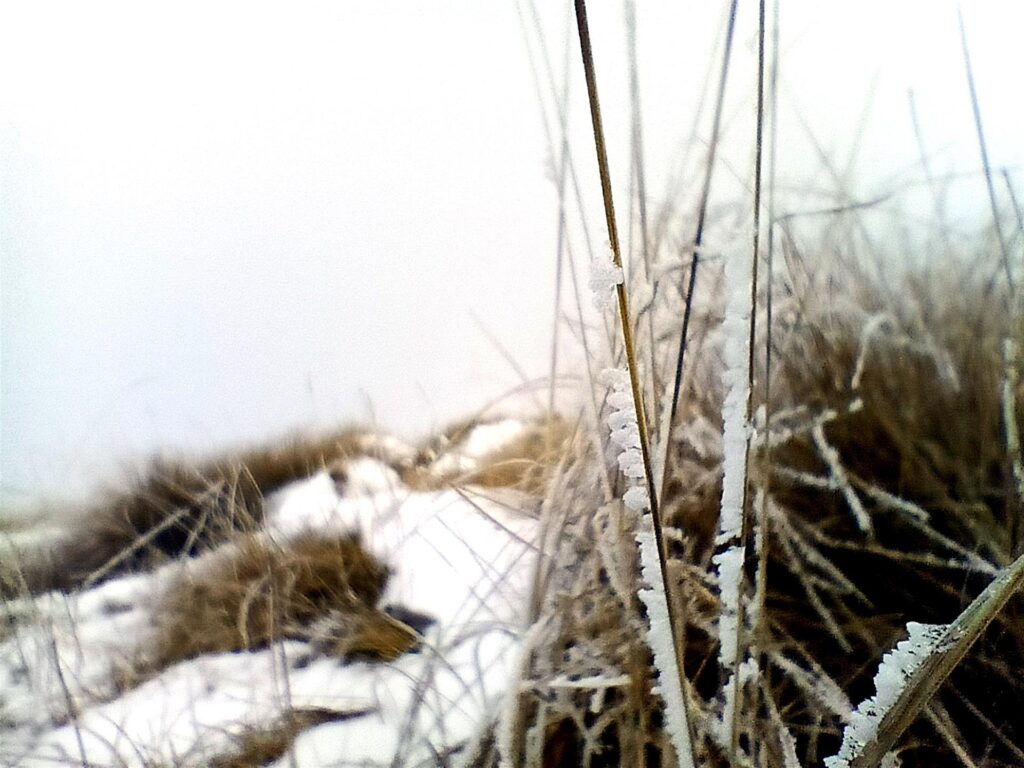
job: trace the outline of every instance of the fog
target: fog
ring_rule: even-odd
[[[301,429],[370,421],[409,437],[428,432],[548,372],[554,301],[557,199],[547,135],[557,123],[534,22],[509,1],[254,3],[116,3],[0,3],[0,480],[3,500],[18,502],[88,489],[155,450],[208,451]],[[791,187],[835,197],[820,157],[834,158],[847,193],[864,199],[920,177],[921,151],[909,116],[908,91],[912,88],[932,171],[946,178],[953,221],[980,221],[987,209],[953,3],[929,2],[837,4],[782,0],[780,173]],[[638,4],[642,112],[653,207],[665,201],[687,146],[702,151],[706,117],[690,135],[719,37],[723,8],[716,3],[644,1]],[[1019,194],[1024,194],[1019,35],[1024,19],[1021,3],[974,0],[964,10],[992,165],[1009,169]],[[618,195],[627,195],[630,116],[621,3],[593,3],[590,12]],[[726,125],[733,194],[742,194],[751,147],[754,5],[743,4]],[[603,240],[579,71],[570,80],[572,141],[596,243]],[[576,48],[563,60],[566,7],[543,2],[540,20],[558,80],[564,60],[578,70]]]

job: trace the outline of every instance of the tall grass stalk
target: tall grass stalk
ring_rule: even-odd
[[[651,519],[657,552],[657,561],[662,590],[664,595],[679,688],[679,696],[665,695],[667,719],[677,752],[677,761],[685,768],[694,766],[691,721],[688,710],[688,684],[680,653],[682,644],[679,634],[682,624],[674,609],[672,586],[668,578],[667,553],[651,461],[649,437],[629,309],[627,285],[623,279],[616,287],[620,326],[638,430]],[[622,263],[600,107],[585,1],[575,0],[576,18],[587,89],[608,234],[615,266],[621,270]],[[662,686],[666,687],[672,684],[669,670],[661,668]],[[670,712],[678,704],[680,712]],[[656,593],[659,585],[652,583]]]
[[[698,206],[696,225],[685,297],[685,306],[680,330],[670,399],[668,405],[663,408],[664,421],[659,432],[663,450],[658,453],[663,457],[660,463],[662,470],[660,489],[663,495],[668,483],[668,469],[667,455],[671,430],[676,423],[686,353],[697,277],[713,174],[716,164],[716,159],[735,28],[738,0],[731,0],[718,84],[708,153]]]
[[[737,583],[734,587],[739,598],[735,607],[737,613],[735,651],[732,666],[732,715],[729,724],[729,749],[734,761],[738,760],[739,746],[739,721],[743,707],[743,685],[739,671],[749,649],[746,633],[746,602],[743,597],[746,563],[750,556],[751,520],[749,490],[751,435],[750,431],[752,400],[755,383],[755,356],[756,350],[758,277],[760,257],[762,175],[764,125],[765,61],[765,0],[759,0],[758,22],[757,92],[756,109],[752,252],[749,300],[750,316],[749,320],[746,399],[743,405],[742,419],[745,435],[742,474],[738,480],[741,484],[741,525],[738,545],[741,556],[740,567],[734,572]],[[765,536],[766,515],[767,505],[765,500],[761,505],[759,536]],[[761,570],[759,563],[760,552],[754,550],[752,554],[759,574]],[[723,486],[723,500],[727,492]]]
[[[773,410],[771,394],[773,342],[774,253],[776,156],[778,135],[777,108],[778,104],[779,12],[780,0],[773,0],[772,40],[772,59],[770,69],[769,94],[769,123],[771,130],[768,152],[768,177],[766,245],[765,314],[764,379],[763,383],[764,435],[771,436]],[[768,500],[770,493],[771,472],[764,473],[758,508],[758,527],[761,545],[757,554],[757,570],[755,578],[755,603],[759,625],[754,629],[759,633],[767,627],[764,622],[767,593],[767,553],[765,549],[768,530]],[[771,439],[766,439],[764,443],[763,456],[764,466],[771,466]],[[759,48],[759,57],[763,56],[763,51]]]
[[[1003,233],[1000,219],[985,135],[982,122],[982,117],[974,78],[962,9],[958,7],[957,12],[966,79],[968,85],[973,116],[993,220],[993,224],[997,238],[1008,285],[1012,293],[1015,289],[1015,281],[1006,239]]]

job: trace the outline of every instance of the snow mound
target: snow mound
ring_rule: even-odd
[[[419,650],[386,663],[314,657],[306,643],[287,639],[260,651],[210,654],[176,664],[143,683],[125,690],[120,673],[153,636],[153,602],[184,567],[176,562],[153,572],[119,578],[72,595],[53,593],[5,605],[15,629],[5,635],[0,629],[0,764],[20,768],[62,765],[209,766],[236,750],[246,735],[297,712],[328,711],[327,721],[302,731],[275,765],[311,768],[329,765],[433,765],[439,756],[463,749],[496,714],[519,657],[522,620],[534,567],[536,523],[519,496],[495,492],[484,498],[471,489],[412,491],[385,463],[366,457],[350,461],[343,485],[324,472],[288,487],[267,498],[265,536],[282,543],[306,531],[360,532],[364,547],[392,570],[382,604],[431,618]],[[476,442],[507,439],[515,430],[505,424]],[[216,551],[194,560],[189,567],[200,568]]]

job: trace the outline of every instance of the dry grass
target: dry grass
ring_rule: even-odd
[[[949,623],[1021,549],[1021,501],[1006,445],[1003,338],[1024,339],[1024,329],[1009,326],[1001,296],[967,268],[880,281],[848,266],[839,274],[805,264],[794,251],[789,268],[805,277],[781,279],[773,338],[771,440],[755,442],[749,483],[767,503],[767,594],[761,620],[752,631],[763,674],[745,698],[739,745],[757,767],[784,765],[789,753],[810,767],[836,751],[852,704],[870,695],[877,661],[903,636],[906,621]],[[388,661],[417,647],[418,631],[377,608],[388,572],[350,537],[311,533],[277,544],[260,531],[263,495],[287,482],[327,468],[343,484],[348,458],[384,454],[356,431],[229,458],[192,469],[167,464],[102,510],[89,531],[98,538],[111,520],[126,521],[101,555],[71,557],[69,574],[33,584],[72,587],[97,574],[135,529],[129,554],[99,576],[146,566],[229,542],[229,546],[187,567],[157,604],[158,636],[124,684],[134,685],[167,666],[204,653],[255,650],[283,637],[308,641],[314,654]],[[572,440],[568,421],[544,418],[465,468],[450,459],[465,449],[474,420],[407,452],[393,451],[384,457],[407,485],[428,491],[464,484],[513,489],[543,497],[552,530],[554,568],[545,570],[533,647],[513,718],[501,725],[476,764],[492,764],[501,744],[516,766],[673,766],[648,649],[633,538],[637,517],[601,494],[606,464]],[[703,341],[689,371],[668,458],[669,476],[662,508],[667,528],[668,571],[681,617],[698,759],[702,767],[730,764],[715,725],[723,683],[717,662],[719,593],[711,565],[721,492],[720,299],[714,279],[694,311],[695,337]],[[1024,730],[1016,713],[1024,709],[1024,604],[1016,597],[995,620],[898,745],[904,766],[987,765],[1019,765],[1024,758]],[[299,716],[247,732],[227,765],[250,765],[283,753],[300,731],[316,723]],[[1024,391],[1018,382],[1011,398],[1020,430]],[[579,459],[566,470],[557,469],[571,452]],[[173,519],[176,538],[158,538]]]
[[[352,429],[320,437],[291,438],[260,448],[230,454],[204,462],[163,459],[154,460],[148,471],[130,482],[126,488],[104,494],[76,517],[68,534],[49,551],[26,556],[17,577],[8,579],[0,587],[8,595],[27,591],[33,594],[54,590],[67,591],[127,572],[149,569],[160,563],[212,549],[241,532],[255,530],[263,520],[263,497],[286,485],[342,462],[345,458],[366,453],[365,431]]]
[[[35,594],[53,590],[71,591],[124,573],[149,570],[163,563],[209,551],[238,536],[262,528],[265,497],[287,485],[326,470],[343,487],[349,460],[362,457],[376,458],[393,468],[405,485],[415,490],[437,490],[466,485],[513,489],[534,495],[541,495],[569,430],[563,421],[551,416],[526,425],[518,437],[480,457],[475,457],[469,471],[442,469],[440,462],[448,453],[459,450],[473,428],[487,422],[477,419],[457,424],[416,448],[374,431],[351,427],[331,434],[295,436],[200,462],[183,459],[155,459],[146,472],[131,480],[125,488],[103,494],[75,516],[63,538],[46,551],[22,553],[17,562],[5,562],[0,571],[0,596]]]
[[[287,753],[296,739],[303,731],[326,723],[335,722],[357,715],[350,713],[341,713],[326,709],[293,709],[274,722],[258,728],[247,728],[237,738],[236,750],[230,754],[214,758],[210,764],[210,768],[257,768],[271,764]]]
[[[565,454],[574,428],[567,420],[557,415],[548,415],[526,423],[517,435],[469,461],[469,468],[446,467],[446,459],[460,456],[473,429],[483,423],[475,419],[455,424],[440,437],[425,444],[418,452],[416,462],[400,470],[400,477],[408,487],[418,490],[439,490],[453,486],[473,486],[516,490],[537,497],[543,496],[561,459]]]
[[[320,649],[348,657],[354,654],[390,660],[416,645],[416,634],[376,609],[388,577],[388,569],[364,550],[355,536],[332,536],[311,532],[279,545],[260,535],[248,535],[238,541],[211,567],[187,569],[155,606],[159,635],[147,652],[146,671],[154,672],[178,662],[207,653],[256,650],[280,638],[310,639],[316,634]]]
[[[773,339],[771,440],[755,442],[750,481],[767,503],[767,592],[762,618],[753,631],[763,674],[744,699],[740,744],[754,766],[783,766],[789,753],[810,767],[836,751],[850,706],[872,693],[872,677],[881,655],[903,637],[906,621],[949,623],[1021,549],[1021,501],[1006,445],[1003,338],[1024,342],[1024,329],[1009,326],[1001,298],[968,268],[882,281],[848,267],[840,275],[806,267],[807,281],[782,280]],[[553,569],[546,570],[529,662],[513,718],[501,725],[476,764],[492,764],[501,744],[516,766],[673,766],[647,645],[633,539],[636,516],[601,495],[605,462],[578,446],[566,421],[551,419],[530,424],[518,437],[457,473],[445,459],[463,450],[474,422],[455,426],[446,435],[388,461],[406,483],[429,491],[463,483],[543,494],[553,536]],[[138,568],[230,540],[230,545],[187,568],[156,605],[159,633],[137,669],[123,681],[130,686],[172,664],[201,654],[262,648],[280,637],[307,640],[314,653],[388,661],[417,647],[417,630],[377,608],[388,572],[350,537],[310,533],[279,545],[260,530],[262,495],[290,479],[327,468],[343,483],[345,459],[370,453],[365,439],[354,434],[348,442],[317,442],[214,462],[201,469],[158,473],[102,512],[110,519],[145,507],[150,533],[183,508],[195,524],[170,547],[130,562]],[[719,298],[711,287],[693,313],[702,347],[690,369],[668,458],[669,476],[662,507],[667,527],[668,571],[681,617],[698,759],[703,767],[730,764],[715,725],[723,683],[717,662],[719,598],[711,564],[721,493]],[[1024,708],[1024,603],[1015,597],[960,664],[898,745],[904,766],[985,765],[1019,765],[1024,757],[1024,731],[1016,714]],[[229,765],[253,765],[282,753],[311,721],[298,717],[246,733]],[[175,497],[167,490],[229,466],[254,484],[227,493],[224,471],[206,489]],[[1018,382],[1011,398],[1020,430],[1024,391]],[[60,584],[77,584],[98,559],[79,569]],[[196,498],[220,499],[193,516]],[[556,471],[570,451],[580,456],[566,471]]]
[[[1009,326],[1002,302],[970,268],[880,281],[851,268],[836,276],[819,267],[814,280],[800,289],[785,283],[774,332],[772,451],[756,442],[749,484],[768,504],[768,589],[763,618],[754,631],[763,674],[746,696],[739,745],[755,766],[782,766],[790,747],[806,767],[836,752],[849,706],[873,694],[872,677],[882,654],[905,636],[905,622],[950,623],[1020,550],[1021,500],[1008,456],[1001,394],[1006,372],[1001,346],[1006,335],[1024,342],[1024,328]],[[553,766],[676,765],[661,725],[660,700],[651,695],[651,661],[642,637],[646,619],[636,597],[638,579],[631,536],[636,516],[595,494],[600,463],[589,460],[549,502],[570,520],[561,543],[562,580],[545,595],[546,633],[534,649],[513,744],[515,764]],[[721,493],[720,392],[716,329],[720,320],[718,299],[709,298],[694,316],[707,341],[689,379],[669,456],[670,479],[662,506],[669,529],[670,575],[675,585],[694,710],[698,765],[729,765],[715,722],[723,682],[717,660],[718,591],[711,566]],[[1024,731],[1017,713],[1024,710],[1024,600],[1013,598],[898,744],[904,766],[962,765],[967,754],[980,766],[1019,765],[1024,757]],[[1024,391],[1018,383],[1013,395],[1019,430]],[[871,523],[867,531],[857,522],[860,513]],[[825,285],[842,285],[831,299]]]

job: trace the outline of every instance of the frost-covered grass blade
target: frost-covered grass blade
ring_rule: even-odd
[[[986,589],[949,625],[925,625],[912,622],[907,625],[910,636],[884,657],[875,677],[876,694],[859,705],[846,729],[839,754],[825,760],[827,768],[873,768],[879,765],[900,736],[915,719],[993,619],[1024,582],[1024,554],[1000,573]]]

